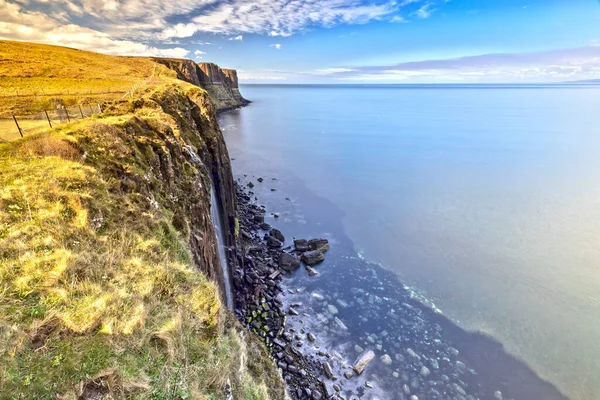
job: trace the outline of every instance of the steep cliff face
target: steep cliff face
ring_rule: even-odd
[[[177,72],[178,78],[185,81],[201,87],[207,90],[218,112],[236,108],[250,103],[240,94],[237,72],[231,69],[222,69],[217,65],[213,63],[201,63],[197,64],[191,60],[169,59],[156,58],[155,61],[160,63]]]
[[[18,393],[26,398],[220,398],[230,381],[235,398],[283,398],[283,386],[263,347],[231,317],[216,293],[224,293],[216,236],[211,217],[211,179],[216,188],[228,248],[235,248],[236,199],[229,157],[208,92],[193,85],[173,82],[149,89],[139,98],[106,105],[104,115],[73,123],[11,144],[0,144],[0,279],[7,307],[0,307],[0,357],[4,362],[0,377],[0,398]],[[194,66],[189,63],[180,73],[198,77]]]

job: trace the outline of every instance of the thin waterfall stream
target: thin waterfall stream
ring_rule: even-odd
[[[224,232],[219,204],[217,198],[215,186],[213,182],[212,175],[210,171],[199,156],[197,154],[190,146],[185,146],[190,153],[192,160],[203,167],[206,171],[209,177],[211,188],[211,204],[210,208],[212,223],[215,231],[217,243],[220,265],[223,275],[224,284],[226,299],[226,304],[229,309],[233,309],[233,298],[228,264],[228,260],[226,252],[225,239]]]

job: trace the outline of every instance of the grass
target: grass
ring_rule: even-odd
[[[0,399],[130,398],[135,399],[222,399],[224,384],[230,379],[236,399],[281,398],[281,383],[263,346],[242,330],[222,305],[215,287],[194,266],[184,223],[174,226],[174,215],[181,213],[172,197],[182,198],[190,184],[197,185],[198,172],[186,171],[168,191],[154,172],[155,149],[187,141],[198,146],[211,135],[203,131],[203,138],[186,127],[180,100],[207,98],[204,92],[185,83],[146,87],[141,99],[115,104],[107,114],[64,125],[8,143],[0,143],[0,360]],[[31,73],[50,73],[40,66],[32,66]],[[141,64],[139,74],[144,75],[150,65]]]
[[[157,64],[149,58],[141,57],[118,57],[62,47],[22,42],[0,40],[0,117],[10,116],[10,113],[21,115],[46,109],[53,109],[59,104],[70,106],[83,103],[101,103],[118,99],[137,86],[146,85],[150,79],[160,82],[174,79],[174,74],[165,67]]]

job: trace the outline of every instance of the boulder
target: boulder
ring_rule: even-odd
[[[326,376],[330,379],[334,378],[333,377],[333,371],[331,365],[327,362],[323,362],[323,369]]]
[[[317,250],[323,253],[327,251],[330,247],[329,243],[327,239],[317,238],[316,239],[312,239],[308,241],[308,243],[309,247],[313,250]]]
[[[309,266],[305,266],[305,268],[310,276],[316,276],[320,274],[314,269]]]
[[[307,264],[312,266],[321,262],[325,259],[323,254],[322,252],[317,250],[313,250],[313,251],[304,252],[301,257],[303,261]]]
[[[361,355],[354,364],[353,369],[356,373],[358,375],[362,374],[364,370],[373,359],[375,357],[375,353],[373,351],[369,350]]]
[[[285,240],[285,238],[281,231],[277,229],[274,228],[270,231],[269,235],[274,237],[278,240],[282,242],[286,241]]]
[[[279,262],[279,267],[287,271],[291,271],[295,270],[300,267],[301,262],[298,258],[288,253],[283,253],[280,255]]]
[[[310,250],[310,246],[308,245],[308,241],[304,239],[295,239],[294,242],[294,246],[295,250],[301,252],[305,252]]]
[[[282,247],[282,243],[278,240],[275,238],[271,236],[267,236],[266,241],[268,247],[271,248],[278,248]]]

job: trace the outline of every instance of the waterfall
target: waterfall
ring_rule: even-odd
[[[211,191],[211,203],[210,208],[212,223],[215,231],[218,249],[219,260],[223,276],[227,307],[233,310],[233,298],[225,243],[224,229],[223,228],[221,214],[217,198],[215,186],[213,182],[212,175],[210,171],[191,146],[186,146],[186,148],[190,154],[193,162],[202,166],[206,171],[210,179]]]

